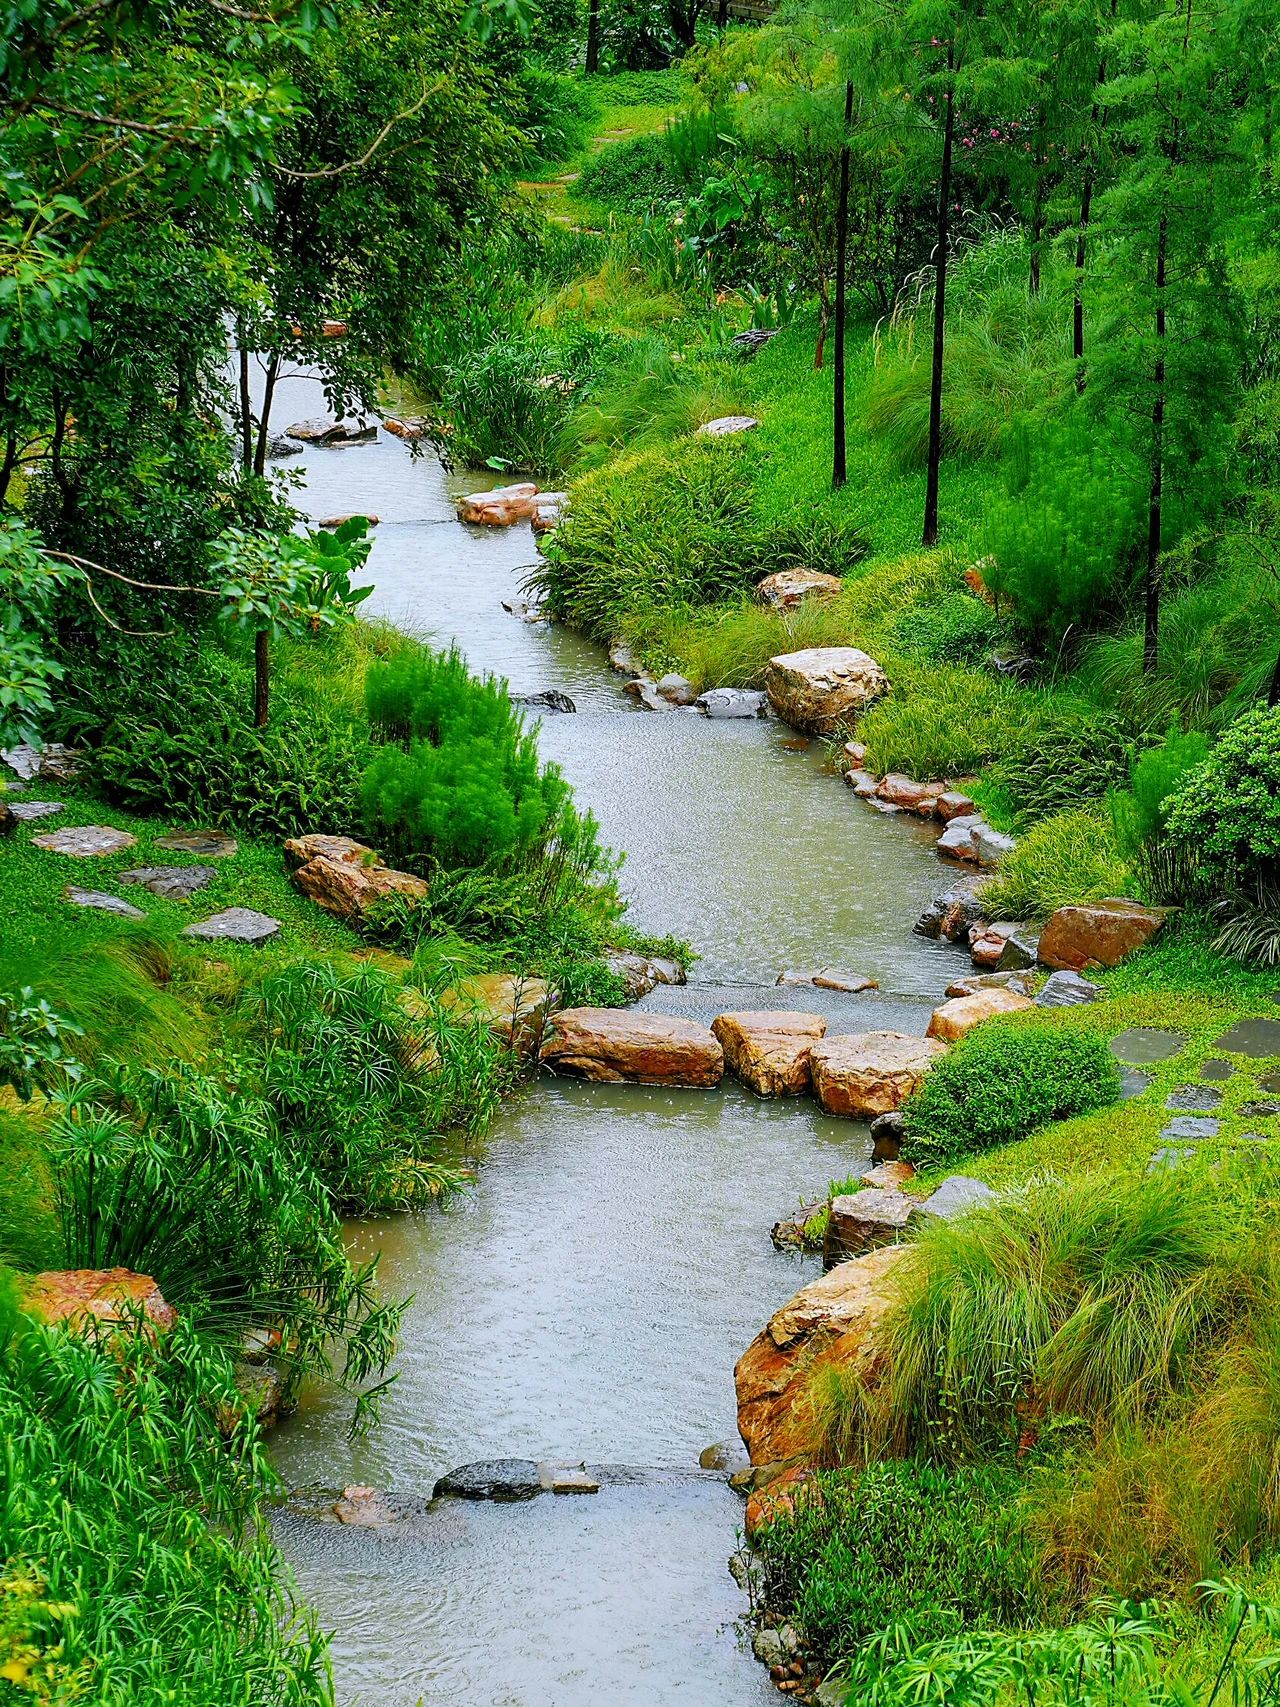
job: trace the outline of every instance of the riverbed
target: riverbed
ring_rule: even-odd
[[[508,1102],[478,1153],[475,1192],[449,1212],[360,1222],[349,1230],[355,1255],[380,1254],[384,1291],[412,1297],[384,1422],[364,1440],[346,1438],[350,1402],[316,1390],[271,1438],[276,1467],[291,1486],[363,1483],[425,1496],[445,1469],[488,1457],[548,1458],[689,1472],[571,1497],[494,1506],[444,1502],[412,1530],[361,1531],[282,1512],[278,1537],[332,1641],[340,1700],[379,1707],[448,1700],[460,1707],[743,1707],[778,1699],[736,1628],[746,1605],[725,1568],[743,1519],[740,1499],[721,1481],[694,1473],[702,1447],[735,1439],[732,1364],[772,1311],[817,1270],[814,1262],[774,1251],[768,1228],[793,1205],[864,1165],[871,1151],[865,1126],[822,1116],[808,1099],[762,1103],[728,1080],[718,1093],[601,1086],[541,1078]],[[700,953],[687,988],[654,991],[644,1005],[709,1020],[725,1009],[789,1005],[826,1011],[832,1029],[920,1031],[959,963],[956,951],[911,935],[910,925],[944,878],[927,827],[865,808],[825,768],[819,743],[798,750],[793,732],[774,721],[710,722],[695,712],[637,710],[599,647],[548,624],[528,624],[505,611],[537,557],[530,529],[467,530],[454,519],[453,494],[493,481],[450,473],[383,432],[376,443],[312,450],[282,465],[305,472],[301,506],[316,517],[366,509],[379,515],[366,610],[464,652],[474,669],[504,675],[516,693],[559,688],[578,710],[546,715],[540,740],[625,859],[621,881],[638,927],[688,937]],[[858,997],[775,987],[782,968],[834,965],[877,978],[882,990]],[[303,377],[284,382],[276,424],[324,413],[317,386]]]

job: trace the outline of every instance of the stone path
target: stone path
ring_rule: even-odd
[[[280,928],[280,922],[268,915],[248,908],[233,907],[186,926],[182,932],[184,936],[206,940],[218,940],[255,944],[267,940],[277,934]]]
[[[31,837],[33,844],[48,850],[79,858],[105,856],[136,845],[136,837],[131,834],[104,826],[80,826]]]
[[[138,884],[161,898],[184,900],[205,887],[218,875],[215,868],[207,865],[145,867],[121,873],[119,879],[122,884]]]
[[[87,890],[69,885],[64,892],[65,899],[72,905],[98,910],[120,916],[139,919],[145,918],[145,913],[121,898],[106,893]]]
[[[20,822],[28,822],[59,813],[65,809],[64,802],[15,799],[7,802],[13,818]]]
[[[210,830],[195,831],[176,831],[156,839],[155,846],[170,851],[184,852],[207,858],[224,858],[234,856],[238,849],[238,843],[233,837],[221,832]]]

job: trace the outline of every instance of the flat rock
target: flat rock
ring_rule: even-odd
[[[84,767],[84,757],[79,751],[57,742],[49,742],[38,748],[29,743],[22,743],[0,754],[5,764],[24,782],[39,780],[58,782],[71,782],[80,775]]]
[[[1147,1168],[1148,1173],[1181,1165],[1194,1158],[1196,1154],[1194,1145],[1186,1145],[1176,1146],[1170,1145],[1161,1147],[1153,1153]]]
[[[915,1177],[916,1169],[909,1161],[894,1160],[877,1163],[859,1176],[862,1183],[869,1187],[884,1190],[900,1190]]]
[[[773,657],[767,666],[765,684],[770,704],[783,720],[809,734],[830,734],[842,723],[850,721],[889,691],[889,681],[880,665],[866,653],[854,647],[818,647]]]
[[[1053,972],[1035,997],[1038,1006],[1049,1008],[1085,1004],[1104,999],[1106,992],[1102,987],[1084,978],[1077,972],[1066,970]]]
[[[1243,1118],[1269,1118],[1280,1114],[1280,1101],[1274,1100],[1255,1100],[1246,1102],[1240,1106],[1239,1113]]]
[[[1209,1085],[1182,1085],[1174,1088],[1166,1098],[1165,1108],[1173,1111],[1208,1112],[1222,1107],[1223,1093]]]
[[[1110,1050],[1121,1062],[1132,1065],[1148,1065],[1172,1058],[1186,1046],[1187,1038],[1184,1033],[1163,1028],[1143,1027],[1133,1027],[1119,1033],[1110,1043]]]
[[[891,1271],[901,1254],[901,1247],[887,1246],[840,1265],[806,1286],[777,1311],[736,1364],[735,1375],[739,1431],[755,1466],[791,1456],[804,1445],[804,1411],[799,1399],[815,1366],[835,1364],[866,1377],[872,1376],[881,1361],[874,1333],[893,1302]]]
[[[380,526],[380,515],[366,512],[345,512],[330,516],[319,521],[316,525],[322,529],[333,530],[343,526],[350,521],[363,520],[371,527]]]
[[[895,1110],[918,1086],[927,1070],[946,1052],[947,1045],[940,1040],[912,1037],[892,1032],[828,1035],[815,1044],[811,1053],[811,1070],[816,1097],[826,1113],[854,1118],[869,1118]]]
[[[225,858],[235,856],[239,845],[234,837],[216,830],[194,830],[190,831],[174,831],[156,839],[155,846],[169,851],[184,852],[203,858]]]
[[[916,1202],[898,1189],[868,1188],[854,1194],[837,1196],[831,1200],[823,1249],[824,1266],[829,1269],[838,1263],[880,1246],[895,1243],[906,1229]]]
[[[65,803],[57,801],[41,801],[16,798],[7,802],[12,817],[19,822],[30,822],[65,811]]]
[[[478,1462],[455,1468],[436,1482],[433,1497],[506,1502],[520,1501],[536,1497],[545,1491],[538,1461],[510,1458]]]
[[[388,416],[383,418],[382,424],[386,431],[398,438],[411,442],[422,438],[428,430],[428,423],[425,418],[409,416],[400,417]]]
[[[767,713],[768,699],[764,691],[723,687],[710,689],[697,697],[694,704],[713,720],[750,718],[763,717]]]
[[[478,526],[507,527],[532,518],[539,489],[535,484],[526,482],[463,496],[457,502],[457,518],[465,524]]]
[[[328,445],[373,441],[377,436],[376,424],[318,419],[311,419],[295,423],[285,429],[285,437],[307,444]]]
[[[1215,1137],[1219,1135],[1221,1128],[1221,1120],[1212,1117],[1189,1115],[1182,1115],[1168,1122],[1158,1136],[1164,1140],[1187,1140],[1196,1141]]]
[[[170,1329],[177,1321],[177,1313],[165,1300],[154,1278],[119,1266],[107,1269],[81,1269],[40,1272],[20,1282],[24,1308],[49,1324],[61,1324],[76,1332],[95,1325],[115,1325],[140,1316],[160,1330]]]
[[[723,1076],[724,1056],[721,1044],[708,1028],[684,1018],[624,1010],[576,1008],[556,1014],[539,1056],[549,1070],[599,1082],[625,1082],[705,1088],[717,1086]]]
[[[1242,1055],[1252,1059],[1267,1059],[1280,1056],[1280,1021],[1263,1018],[1247,1018],[1238,1022],[1216,1040],[1214,1047],[1231,1054]]]
[[[936,815],[945,822],[949,823],[959,817],[977,816],[975,804],[971,798],[958,791],[946,789],[937,796],[935,804]]]
[[[1095,965],[1111,967],[1152,939],[1160,931],[1169,915],[1169,909],[1149,907],[1128,899],[1116,898],[1060,908],[1048,919],[1039,942],[1040,963],[1055,969],[1081,971]]]
[[[994,1017],[1025,1011],[1036,1005],[1029,997],[1009,989],[995,988],[950,999],[936,1009],[931,1017],[926,1035],[947,1042],[955,1041],[983,1022]]]
[[[145,918],[144,912],[118,896],[68,885],[64,892],[64,899],[69,903],[78,907],[97,910],[127,918]]]
[[[765,577],[757,585],[755,591],[757,600],[775,609],[792,609],[807,601],[828,599],[842,592],[843,584],[839,577],[803,567],[775,572]]]
[[[954,981],[946,987],[945,993],[948,998],[970,996],[985,990],[1009,990],[1019,995],[1033,996],[1035,979],[1029,971],[995,971],[982,973],[977,972]]]
[[[743,415],[732,415],[713,419],[700,425],[696,430],[698,435],[717,437],[731,436],[752,430],[759,425],[758,419]]]
[[[71,857],[82,858],[107,856],[136,845],[136,836],[107,826],[77,826],[33,836],[32,841],[36,846]]]
[[[712,1025],[712,1032],[723,1048],[725,1062],[732,1074],[756,1094],[765,1097],[804,1094],[810,1087],[810,1053],[813,1043],[824,1035],[827,1022],[823,1016],[796,1011],[749,1011],[720,1014]]]
[[[637,1001],[657,986],[681,986],[687,984],[687,975],[679,962],[668,958],[645,955],[635,951],[614,948],[606,950],[602,958],[607,968],[623,980],[627,1002]]]
[[[233,907],[215,914],[204,920],[191,923],[183,928],[182,935],[205,940],[216,940],[256,944],[275,936],[281,927],[279,921],[258,911],[240,907]]]
[[[954,1175],[946,1179],[927,1199],[916,1204],[916,1212],[919,1216],[951,1219],[995,1201],[996,1193],[984,1183],[966,1176]]]
[[[1200,1077],[1207,1081],[1225,1081],[1233,1077],[1236,1070],[1233,1064],[1229,1061],[1217,1059],[1210,1059],[1203,1062],[1200,1069]]]
[[[156,866],[139,868],[121,873],[118,880],[124,884],[138,884],[157,896],[169,899],[185,900],[208,885],[218,874],[215,867],[197,864],[188,866]]]
[[[862,974],[835,968],[825,968],[814,973],[811,981],[814,987],[838,992],[855,994],[879,988],[878,981]]]
[[[926,818],[934,816],[937,800],[946,790],[945,783],[922,783],[899,773],[887,773],[879,783],[876,790],[877,798]]]
[[[545,1462],[538,1464],[538,1475],[543,1491],[558,1495],[595,1494],[600,1491],[600,1483],[587,1469],[585,1463],[575,1465]]]
[[[1120,1100],[1126,1101],[1143,1094],[1150,1088],[1153,1081],[1151,1075],[1131,1066],[1124,1066],[1121,1071]]]

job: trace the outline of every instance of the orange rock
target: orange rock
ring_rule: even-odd
[[[818,1101],[827,1113],[858,1118],[869,1118],[893,1111],[915,1090],[925,1073],[946,1050],[945,1043],[888,1032],[828,1035],[813,1046],[811,1053],[811,1074]]]
[[[812,1469],[797,1466],[783,1471],[762,1487],[753,1491],[747,1501],[744,1523],[747,1539],[754,1543],[762,1530],[777,1521],[789,1519],[794,1513],[800,1491],[815,1480]]]
[[[954,1041],[987,1019],[1001,1015],[1023,1011],[1036,1006],[1029,997],[1006,988],[981,989],[980,991],[947,1000],[934,1011],[927,1029],[927,1036],[947,1042]]]
[[[139,1315],[161,1331],[173,1327],[178,1313],[165,1301],[154,1278],[119,1266],[109,1269],[84,1269],[39,1272],[24,1284],[25,1309],[51,1324],[64,1324],[75,1332],[92,1323],[117,1324]]]
[[[580,1008],[564,1010],[553,1018],[550,1036],[542,1046],[541,1061],[553,1071],[600,1082],[626,1082],[706,1088],[717,1086],[723,1076],[724,1058],[722,1046],[709,1029],[692,1021],[676,1017],[625,1010]]]
[[[874,1332],[895,1299],[888,1278],[905,1247],[886,1246],[838,1266],[805,1287],[777,1311],[741,1357],[735,1369],[739,1430],[754,1465],[769,1463],[808,1451],[812,1446],[811,1423],[804,1394],[813,1369],[836,1363],[872,1380],[879,1369],[880,1354]]]
[[[489,491],[465,495],[458,500],[457,509],[459,520],[466,524],[507,527],[533,516],[539,488],[534,483],[519,483]]]
[[[1111,967],[1153,938],[1163,926],[1171,909],[1145,906],[1129,899],[1115,898],[1061,908],[1051,916],[1041,935],[1038,952],[1041,963],[1054,969],[1080,971],[1091,966]]]
[[[881,780],[876,791],[878,798],[925,817],[934,816],[937,800],[948,791],[945,782],[921,783],[901,774],[890,773]]]
[[[825,1035],[827,1021],[822,1016],[796,1011],[749,1011],[722,1014],[713,1022],[712,1031],[721,1044],[728,1069],[759,1096],[768,1097],[802,1094],[810,1088],[810,1052],[813,1042]]]
[[[318,856],[357,866],[381,864],[378,857],[371,848],[347,836],[321,834],[308,834],[287,839],[283,845],[286,862],[295,869]]]
[[[392,895],[403,896],[412,902],[422,901],[428,893],[428,883],[419,877],[379,865],[366,866],[350,863],[345,859],[317,855],[291,873],[294,886],[323,909],[337,917],[350,920],[359,920],[377,903]]]

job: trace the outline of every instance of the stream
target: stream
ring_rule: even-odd
[[[346,1438],[350,1402],[317,1388],[271,1437],[275,1465],[290,1486],[364,1484],[425,1496],[444,1470],[483,1458],[516,1457],[696,1471],[699,1451],[714,1441],[736,1442],[733,1363],[774,1309],[817,1272],[817,1260],[776,1253],[768,1229],[788,1209],[866,1164],[871,1149],[864,1125],[823,1117],[809,1099],[760,1102],[728,1078],[718,1093],[601,1085],[540,1078],[505,1104],[474,1159],[481,1164],[474,1193],[447,1212],[355,1222],[348,1233],[354,1255],[380,1254],[384,1293],[413,1296],[383,1423],[364,1440]],[[620,878],[638,928],[689,937],[700,955],[687,988],[655,990],[642,1005],[707,1020],[730,1008],[820,1007],[833,1030],[922,1029],[960,957],[909,928],[944,877],[925,825],[867,810],[825,770],[819,742],[797,751],[793,732],[775,721],[711,722],[693,711],[654,714],[636,708],[597,646],[549,624],[529,625],[504,611],[537,555],[529,529],[468,530],[454,519],[453,493],[501,481],[450,473],[383,432],[376,443],[312,450],[278,465],[306,473],[299,502],[313,517],[368,510],[382,517],[369,567],[377,591],[363,608],[443,645],[456,640],[475,670],[505,675],[516,693],[558,688],[575,700],[577,714],[545,714],[541,741],[626,861]],[[604,1487],[598,1496],[497,1504],[446,1501],[409,1529],[352,1529],[282,1510],[277,1537],[332,1643],[343,1707],[411,1707],[420,1700],[469,1707],[750,1707],[779,1699],[736,1628],[747,1606],[725,1568],[742,1523],[742,1502],[722,1480],[693,1473]],[[836,965],[878,978],[883,990],[860,996],[774,988],[780,969]],[[326,413],[318,384],[300,376],[282,382],[275,427]]]

